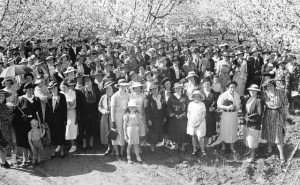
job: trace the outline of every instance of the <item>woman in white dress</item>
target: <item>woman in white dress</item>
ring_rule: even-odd
[[[197,142],[198,140],[203,155],[207,155],[206,154],[204,146],[204,137],[206,134],[206,119],[205,121],[206,109],[205,104],[200,101],[204,99],[204,97],[200,90],[194,90],[192,98],[193,96],[194,101],[190,102],[188,106],[187,116],[188,118],[187,130],[187,134],[192,136],[193,151],[192,155],[196,155],[197,151]]]
[[[237,85],[238,84],[234,81],[229,81],[226,85],[227,89],[224,93],[219,96],[217,103],[218,108],[222,110],[222,113],[220,127],[220,141],[222,142],[222,146],[221,150],[225,152],[225,143],[229,143],[230,144],[230,148],[233,153],[235,153],[234,144],[237,140],[238,124],[238,111],[240,108],[240,95],[235,92]]]
[[[123,127],[123,116],[127,107],[129,98],[128,92],[126,92],[128,87],[129,83],[127,83],[125,79],[120,79],[116,85],[115,86],[120,89],[111,97],[111,116],[112,128],[113,128],[119,133],[116,139],[117,140],[112,141],[112,145],[113,145],[115,150],[117,159],[120,160],[124,153],[124,147],[125,143]],[[119,144],[121,147],[121,151],[119,151]]]
[[[69,149],[69,153],[75,152],[77,149],[76,145],[75,144],[75,139],[77,138],[78,132],[78,126],[76,122],[76,92],[69,88],[70,87],[68,83],[64,82],[62,82],[60,86],[61,92],[65,95],[67,103],[67,121],[65,138],[66,140],[70,140],[71,144],[72,145],[70,151]]]

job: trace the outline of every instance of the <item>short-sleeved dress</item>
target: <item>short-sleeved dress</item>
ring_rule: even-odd
[[[119,133],[115,141],[112,141],[112,145],[118,145],[122,146],[125,144],[123,126],[123,116],[127,107],[129,98],[129,96],[127,92],[122,93],[119,91],[112,96],[111,101],[111,107],[115,107],[115,117],[116,117],[115,121],[116,125],[116,129],[118,132]]]
[[[220,127],[220,141],[223,141],[227,143],[233,143],[237,141],[238,125],[238,111],[240,107],[240,95],[235,92],[234,91],[234,96],[231,95],[229,91],[227,91],[225,92],[219,96],[217,103],[218,107],[220,107],[220,105],[225,105],[223,104],[227,101],[231,101],[236,107],[237,108],[233,111],[225,111],[225,109],[222,113]]]
[[[125,113],[123,118],[124,120],[124,124],[126,124],[126,132],[128,137],[128,141],[126,142],[130,145],[137,144],[141,143],[139,141],[139,139],[140,134],[139,129],[140,123],[142,120],[143,119],[141,115],[137,110],[136,112],[130,113]]]
[[[265,107],[262,125],[262,139],[264,139],[271,143],[283,143],[284,136],[285,118],[285,111],[284,107],[287,103],[287,98],[284,92],[280,90],[276,90],[274,96],[271,96],[267,91],[263,93],[263,95],[262,100],[266,107]],[[267,102],[273,104],[279,108],[276,109],[272,109],[267,106]]]
[[[191,135],[191,136],[195,135],[199,138],[200,137],[204,137],[206,134],[206,125],[205,114],[206,110],[205,105],[203,102],[197,102],[197,103],[193,101],[189,103],[187,113],[188,122],[187,129],[187,134]],[[200,121],[200,125],[196,126],[198,127],[193,127],[193,125],[198,124]]]
[[[143,119],[139,122],[140,125],[139,126],[140,130],[139,128],[140,135],[141,137],[146,136],[146,118],[144,109],[145,95],[141,93],[135,94],[137,93],[130,93],[129,96],[129,101],[133,100],[134,101],[138,104],[137,105],[138,109],[136,109],[140,112]]]

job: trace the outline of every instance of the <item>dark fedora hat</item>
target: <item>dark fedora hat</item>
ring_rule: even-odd
[[[24,85],[24,89],[34,89],[34,85],[31,83],[26,84]]]
[[[161,85],[164,85],[167,81],[171,81],[169,82],[173,83],[172,79],[167,77],[165,78],[161,81]]]
[[[236,81],[232,80],[233,81],[229,81],[226,85],[226,87],[228,87],[233,84],[233,86],[234,84],[236,88],[238,85]]]

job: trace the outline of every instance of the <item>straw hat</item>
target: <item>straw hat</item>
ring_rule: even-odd
[[[63,73],[65,74],[73,72],[75,72],[77,70],[73,67],[68,67],[66,71]]]
[[[192,93],[193,97],[195,95],[200,95],[200,99],[203,100],[204,99],[204,95],[202,94],[200,90],[194,90]]]
[[[248,88],[246,89],[249,91],[256,91],[260,92],[261,91],[258,86],[259,85],[253,84]]]
[[[133,82],[130,87],[133,88],[137,87],[141,87],[146,86],[140,82]]]
[[[115,87],[118,88],[120,86],[127,86],[130,84],[124,79],[119,79],[118,82],[118,84],[115,84]]]
[[[48,89],[51,89],[57,86],[58,84],[54,81],[50,81],[48,85]]]
[[[105,82],[103,87],[102,90],[106,89],[108,87],[113,85],[115,83],[113,81],[109,80]]]
[[[185,86],[181,83],[175,83],[173,89],[179,88],[183,88]]]
[[[186,77],[186,78],[195,77],[199,77],[194,71],[190,71]]]

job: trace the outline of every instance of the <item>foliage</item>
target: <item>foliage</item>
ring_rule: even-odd
[[[50,37],[58,38],[73,37],[98,37],[121,38],[126,40],[139,37],[144,37],[148,35],[169,36],[175,35],[184,36],[205,32],[209,35],[213,33],[218,32],[221,39],[226,39],[227,34],[235,34],[236,40],[241,43],[246,40],[252,42],[262,48],[277,49],[281,49],[287,45],[295,52],[299,49],[300,43],[298,36],[300,32],[300,3],[296,0],[83,0],[2,0],[0,3],[0,42],[8,44],[17,43],[21,40],[27,40],[33,37],[44,39]]]

